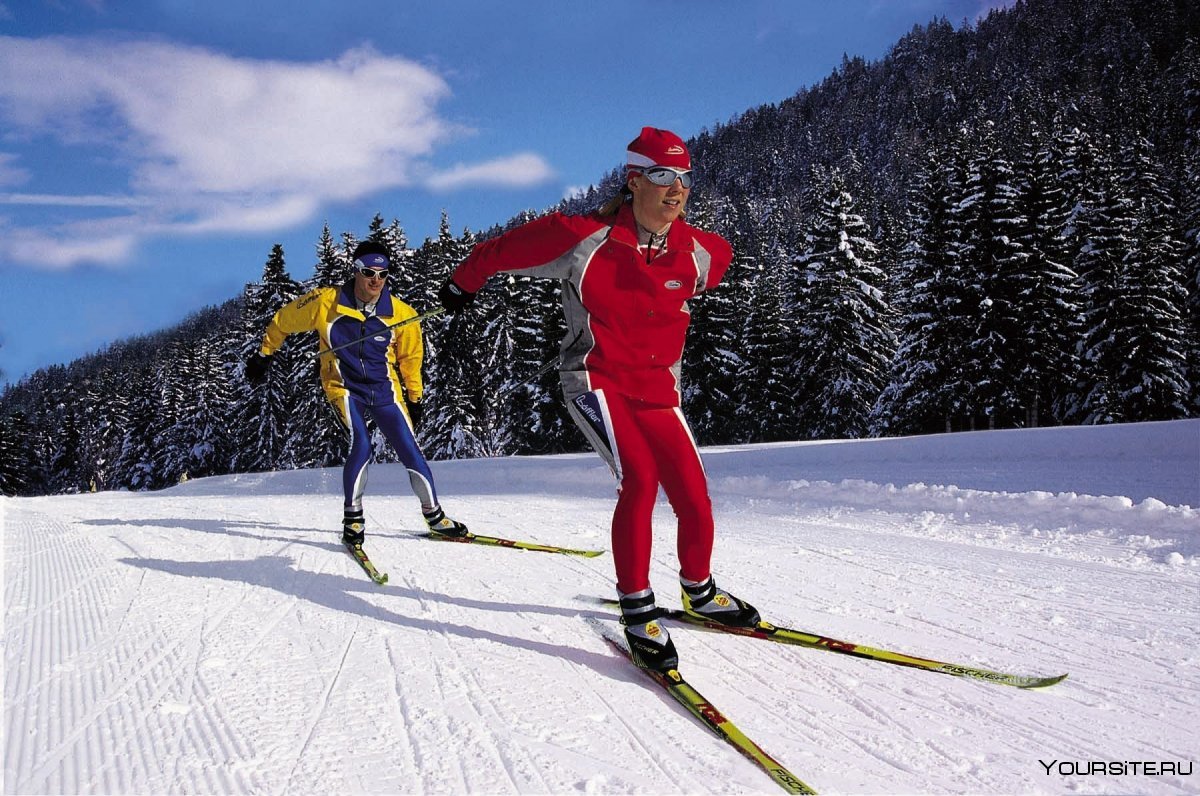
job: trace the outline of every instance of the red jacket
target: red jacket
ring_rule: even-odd
[[[719,283],[732,259],[731,247],[723,238],[677,220],[670,226],[665,252],[647,264],[645,255],[638,252],[637,229],[630,206],[624,205],[616,217],[547,215],[477,246],[452,275],[454,282],[471,293],[480,290],[490,276],[502,272],[563,280],[562,303],[569,331],[563,341],[560,374],[567,400],[587,391],[604,388],[657,407],[680,405],[680,363],[690,315],[686,300]]]

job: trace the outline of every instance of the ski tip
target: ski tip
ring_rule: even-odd
[[[1048,677],[1036,679],[1026,685],[1020,686],[1026,690],[1035,690],[1047,688],[1063,681],[1068,678],[1069,674],[1063,674],[1056,676]]]

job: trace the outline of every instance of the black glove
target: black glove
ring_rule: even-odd
[[[406,398],[406,408],[414,430],[421,425],[423,419],[424,411],[423,405],[419,402],[408,401]]]
[[[244,375],[247,382],[253,386],[260,386],[266,379],[271,362],[271,357],[263,355],[258,352],[254,352],[247,360],[244,367]]]
[[[443,307],[452,314],[460,312],[470,305],[475,300],[475,293],[469,292],[459,286],[451,279],[446,282],[439,291],[438,297]]]

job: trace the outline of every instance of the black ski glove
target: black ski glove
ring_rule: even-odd
[[[475,294],[462,288],[451,280],[446,282],[439,291],[438,297],[443,307],[449,312],[453,314],[461,312],[475,300]]]
[[[406,408],[414,430],[420,426],[423,420],[424,410],[423,405],[419,402],[408,401],[406,398]]]
[[[263,355],[258,352],[254,352],[247,360],[244,367],[244,375],[248,383],[253,386],[258,386],[265,382],[271,362],[271,357]]]

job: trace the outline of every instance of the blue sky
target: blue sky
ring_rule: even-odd
[[[757,105],[781,100],[829,75],[846,53],[875,60],[914,25],[944,16],[956,26],[1010,0],[609,0],[601,4],[560,0],[442,0],[425,3],[385,0],[0,0],[0,282],[6,306],[0,316],[0,366],[6,382],[95,351],[115,340],[167,327],[204,306],[224,302],[258,277],[273,244],[281,243],[293,277],[309,277],[322,224],[363,235],[373,214],[399,219],[413,247],[435,234],[444,209],[455,231],[484,229],[525,209],[542,210],[621,163],[625,145],[644,124],[673,129],[686,139]]]

